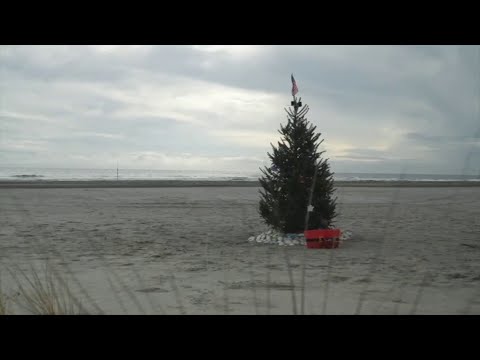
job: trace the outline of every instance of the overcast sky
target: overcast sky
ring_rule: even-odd
[[[303,102],[310,106],[309,120],[315,124],[325,140],[323,144],[335,172],[460,173],[478,174],[480,170],[480,144],[478,138],[480,126],[480,47],[474,46],[181,46],[0,46],[0,166],[111,168],[119,162],[123,168],[153,169],[232,170],[255,171],[266,162],[271,143],[279,140],[278,125],[287,121],[283,108],[291,103],[290,73],[294,72]]]

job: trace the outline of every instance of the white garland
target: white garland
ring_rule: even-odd
[[[273,244],[281,246],[293,246],[298,245],[305,246],[306,244],[305,238],[303,233],[295,234],[284,234],[274,230],[269,230],[264,232],[257,236],[252,236],[248,238],[248,242],[253,242],[269,244]],[[350,240],[352,236],[352,232],[347,230],[341,233],[340,241]]]

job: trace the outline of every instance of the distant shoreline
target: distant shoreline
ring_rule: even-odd
[[[162,188],[193,187],[260,187],[259,181],[241,181],[231,180],[227,181],[213,180],[209,181],[205,180],[88,180],[80,181],[76,180],[66,181],[53,180],[29,181],[8,181],[4,180],[0,182],[0,189],[24,188],[29,189],[54,188]],[[480,187],[480,181],[393,181],[371,180],[365,180],[363,181],[335,181],[335,187]]]

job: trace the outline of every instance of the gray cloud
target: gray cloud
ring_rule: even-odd
[[[478,137],[480,126],[480,50],[478,46],[160,46],[121,47],[71,46],[1,46],[0,51],[0,160],[2,164],[106,167],[105,163],[120,160],[127,167],[143,166],[151,168],[243,168],[254,171],[265,161],[270,142],[277,143],[279,122],[285,122],[284,107],[289,104],[290,72],[295,74],[303,101],[311,107],[309,118],[325,138],[324,146],[333,168],[339,171],[364,171],[397,172],[404,168],[411,172],[457,173],[465,170],[476,174],[480,167]]]

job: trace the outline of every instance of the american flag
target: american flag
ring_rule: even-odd
[[[293,76],[293,74],[291,75],[292,87],[292,96],[295,96],[298,92],[298,88],[295,80]]]

